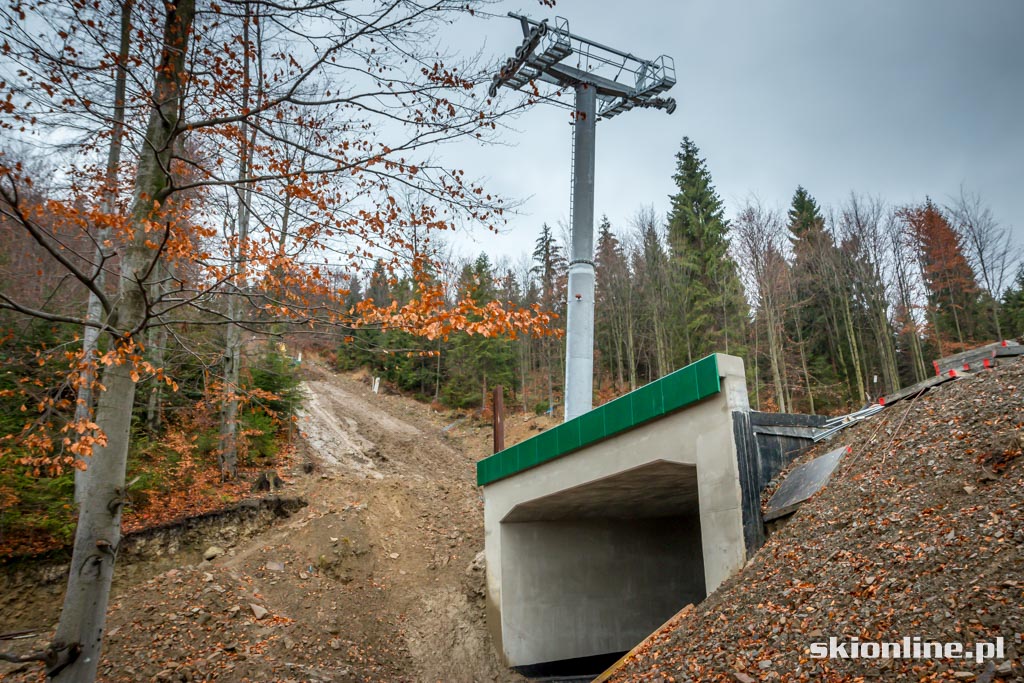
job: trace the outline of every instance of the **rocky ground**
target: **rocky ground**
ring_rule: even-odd
[[[522,680],[498,665],[484,624],[482,503],[475,485],[474,465],[485,441],[475,428],[463,433],[473,447],[467,449],[432,409],[399,396],[375,395],[364,384],[314,366],[308,367],[306,414],[299,425],[305,436],[304,458],[316,467],[308,473],[300,461],[286,476],[285,495],[304,497],[309,505],[256,536],[211,534],[205,542],[121,567],[109,615],[108,630],[100,677],[106,681],[503,681]],[[37,639],[4,643],[27,651],[45,642],[60,607],[59,583],[0,598],[0,633],[40,626],[47,628]],[[0,665],[0,679],[15,681],[41,679],[37,666]]]
[[[645,642],[628,660],[612,681],[733,681],[967,681],[1024,680],[1024,428],[1024,358],[945,385],[914,400],[897,403],[866,422],[842,432],[800,461],[847,443],[852,448],[825,489],[800,508],[743,569],[704,602],[681,615]],[[830,638],[897,642],[904,636],[967,644],[1004,638],[1006,658],[986,665],[960,660],[825,660],[809,658],[809,644]]]

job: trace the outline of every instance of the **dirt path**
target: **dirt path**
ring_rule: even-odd
[[[256,538],[240,542],[212,561],[197,560],[197,548],[180,556],[191,561],[117,589],[110,613],[100,679],[111,681],[430,681],[461,682],[522,680],[499,666],[484,626],[483,569],[475,560],[483,547],[482,504],[474,483],[474,458],[442,434],[443,420],[427,407],[402,397],[373,395],[365,385],[314,366],[308,369],[306,412],[300,424],[315,471],[311,474],[292,473],[289,493],[303,493],[310,506]],[[34,670],[8,674],[11,680],[34,680]]]

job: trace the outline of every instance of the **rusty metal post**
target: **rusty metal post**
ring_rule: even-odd
[[[496,385],[494,389],[492,409],[493,413],[493,442],[494,454],[504,450],[504,417],[503,394],[503,389],[502,385]]]

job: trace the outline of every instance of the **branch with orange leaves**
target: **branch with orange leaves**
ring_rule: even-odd
[[[466,297],[449,307],[442,286],[419,282],[419,297],[400,307],[396,301],[382,306],[370,299],[357,303],[353,311],[356,317],[353,327],[379,326],[383,330],[393,329],[400,330],[432,340],[448,340],[451,334],[459,331],[487,337],[507,336],[515,340],[521,333],[538,337],[559,336],[563,333],[551,325],[557,314],[543,311],[539,304],[524,307],[492,301],[482,304]]]

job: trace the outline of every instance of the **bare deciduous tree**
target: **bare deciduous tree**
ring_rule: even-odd
[[[1021,250],[1013,244],[1011,232],[996,221],[989,207],[984,204],[980,195],[968,191],[961,186],[960,196],[945,206],[954,228],[963,238],[968,261],[980,280],[980,284],[988,293],[988,305],[997,336],[1002,337],[998,302],[1014,274],[1014,269],[1021,256]]]

